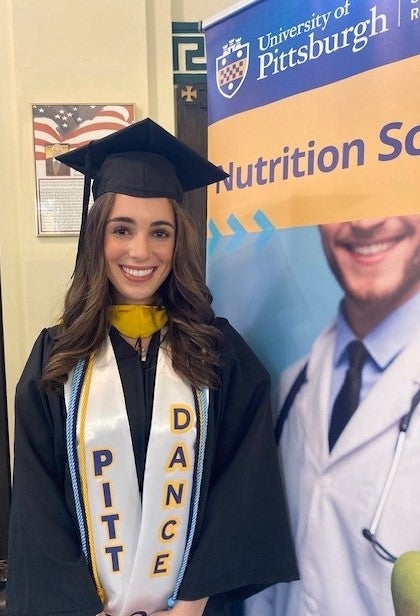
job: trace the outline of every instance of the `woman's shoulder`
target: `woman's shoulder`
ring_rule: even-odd
[[[253,352],[247,341],[245,339],[231,324],[226,318],[222,317],[215,317],[214,324],[221,333],[222,344],[233,349],[247,350],[252,353]]]
[[[60,329],[60,325],[56,325],[44,328],[39,334],[33,346],[33,351],[39,351],[44,359],[44,360],[48,357],[50,353]]]
[[[21,377],[20,384],[24,381],[38,380],[40,375],[47,360],[50,355],[56,336],[59,330],[59,326],[57,324],[56,326],[45,328],[40,332],[33,345],[32,349],[28,358]]]
[[[230,323],[225,317],[216,317],[214,323],[222,334],[219,352],[222,360],[222,365],[230,364],[239,365],[245,370],[254,371],[261,375],[268,376],[267,372],[261,361],[248,343],[244,338]]]
[[[225,350],[239,346],[246,343],[245,341],[239,333],[230,323],[226,318],[222,317],[216,317],[214,320],[214,326],[218,329],[221,334],[221,345],[224,351]]]

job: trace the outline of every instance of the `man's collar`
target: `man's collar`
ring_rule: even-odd
[[[418,293],[389,315],[362,339],[371,357],[380,369],[384,370],[409,342],[414,332],[420,330],[420,293]],[[334,365],[336,366],[343,361],[343,354],[349,342],[357,337],[347,322],[344,313],[342,300],[339,309],[336,327],[336,342],[334,356]]]

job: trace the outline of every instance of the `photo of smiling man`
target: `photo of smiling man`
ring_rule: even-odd
[[[382,219],[369,219],[351,222],[321,225],[320,230],[323,247],[330,267],[345,294],[342,307],[343,315],[356,336],[363,338],[385,319],[420,291],[420,216],[408,216]]]
[[[394,616],[390,580],[393,563],[403,552],[420,549],[420,493],[417,487],[420,464],[420,328],[420,215],[322,224],[319,229],[323,249],[330,268],[344,293],[335,319],[315,340],[308,355],[286,370],[281,377],[278,416],[276,428],[283,465],[292,526],[301,577],[300,581],[272,587],[247,601],[246,616],[308,616],[314,614],[325,616]]]

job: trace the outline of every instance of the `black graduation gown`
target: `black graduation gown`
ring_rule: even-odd
[[[225,606],[231,601],[240,600],[272,584],[297,579],[296,562],[274,441],[269,399],[269,376],[251,350],[225,319],[215,319],[223,335],[221,346],[221,388],[210,392],[209,423],[202,491],[195,537],[178,599],[191,600],[210,596],[205,614],[223,614]],[[91,575],[82,555],[66,456],[65,431],[65,411],[63,395],[48,396],[40,386],[40,375],[51,347],[53,330],[44,330],[36,342],[17,387],[16,406],[15,462],[9,545],[9,573],[6,593],[9,616],[93,616],[102,610]],[[152,344],[146,365],[142,365],[134,349],[112,328],[111,337],[121,377],[135,453],[136,465],[141,489],[150,420],[154,378]]]

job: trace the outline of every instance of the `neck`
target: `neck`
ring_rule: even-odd
[[[344,303],[344,313],[347,321],[355,335],[361,339],[368,335],[376,327],[402,304],[403,302],[396,305],[392,302],[388,302],[384,299],[376,301],[358,301],[346,296]]]

